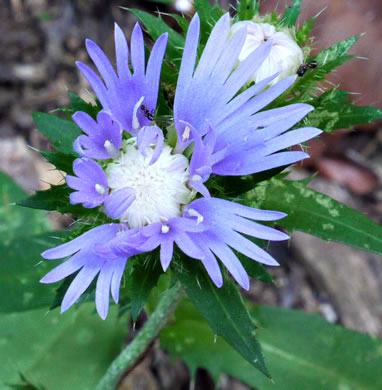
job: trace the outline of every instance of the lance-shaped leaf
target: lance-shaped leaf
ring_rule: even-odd
[[[38,191],[33,195],[23,200],[17,202],[18,205],[22,206],[36,209],[40,209],[50,211],[57,211],[63,214],[67,213],[71,213],[78,216],[81,215],[89,215],[95,212],[93,209],[87,209],[79,205],[71,205],[69,199],[69,195],[73,190],[69,188],[66,184],[62,184],[64,185],[51,186],[51,188],[47,190],[42,191]]]
[[[149,296],[151,291],[156,285],[163,271],[160,265],[159,258],[157,252],[153,254],[149,254],[147,258],[135,265],[132,273],[129,277],[130,284],[129,295],[133,321],[136,322]]]
[[[160,334],[161,347],[167,350],[173,358],[178,357],[184,360],[193,373],[199,367],[206,368],[217,380],[222,372],[231,375],[248,384],[251,388],[265,390],[298,390],[302,389],[317,390],[377,390],[382,388],[382,377],[379,372],[382,362],[382,341],[329,323],[317,315],[267,306],[259,306],[251,310],[258,323],[258,337],[263,349],[274,380],[272,383],[257,371],[251,365],[220,337],[216,338],[206,322],[198,314],[189,302],[183,301],[178,307],[174,319]]]
[[[186,258],[182,261],[181,266],[173,267],[175,277],[181,282],[190,298],[197,309],[206,319],[209,325],[217,335],[222,337],[246,359],[253,366],[270,378],[270,375],[265,363],[261,347],[256,338],[256,329],[254,324],[242,299],[238,289],[231,279],[225,277],[223,287],[219,288],[215,286],[202,266],[200,261]],[[198,337],[198,333],[196,331],[193,336]]]
[[[74,122],[62,119],[54,115],[36,112],[32,114],[36,125],[39,131],[47,137],[49,138],[53,145],[58,151],[69,154],[77,155],[73,148],[73,144],[77,137],[82,134],[81,130]]]
[[[25,198],[27,195],[12,179],[0,171],[0,240],[1,244],[6,245],[16,237],[22,237],[41,233],[51,228],[46,216],[41,211],[28,210],[18,206],[16,204],[19,200]]]
[[[30,311],[23,313],[0,314],[0,355],[2,359],[0,367],[0,388],[5,390],[12,389],[6,385],[18,382],[20,371],[29,381],[49,390],[93,390],[113,359],[118,355],[123,345],[127,329],[126,321],[116,321],[116,310],[112,309],[108,318],[105,322],[93,313],[93,305],[84,305],[74,313],[64,315],[60,315],[58,311],[46,314],[46,309]]]
[[[349,96],[349,92],[334,88],[313,99],[308,102],[317,108],[315,110],[308,114],[304,121],[305,125],[319,128],[326,132],[331,132],[337,129],[346,129],[358,124],[370,123],[375,120],[382,119],[382,110],[376,108],[371,105],[365,106],[357,106],[351,103]]]
[[[19,237],[7,245],[0,244],[0,252],[2,255],[0,258],[0,312],[14,312],[25,311],[43,307],[48,307],[54,294],[54,287],[50,285],[44,285],[39,283],[40,279],[56,265],[52,262],[42,261],[40,253],[49,248],[55,246],[60,243],[60,238],[66,236],[65,232],[51,232],[38,235]]]
[[[295,230],[304,232],[318,237],[327,241],[336,241],[360,249],[375,253],[382,254],[382,227],[361,213],[346,206],[327,196],[306,187],[305,182],[282,180],[274,178],[270,181],[265,182],[256,189],[250,192],[246,196],[248,203],[256,202],[262,208],[284,212],[289,215],[276,223],[291,232]]]

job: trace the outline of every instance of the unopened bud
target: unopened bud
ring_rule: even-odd
[[[278,32],[273,25],[266,23],[257,23],[250,21],[243,21],[233,24],[231,31],[234,34],[243,27],[247,27],[247,36],[239,57],[240,63],[262,44],[269,40],[272,40],[272,47],[269,55],[262,64],[255,72],[249,81],[253,81],[257,83],[277,73],[281,74],[269,84],[272,85],[285,78],[296,73],[298,69],[304,61],[304,55],[302,50],[296,43],[288,29],[284,29]]]

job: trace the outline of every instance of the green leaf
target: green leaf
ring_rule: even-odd
[[[116,357],[123,345],[127,331],[126,321],[116,322],[116,310],[112,309],[106,321],[102,321],[93,311],[93,305],[83,305],[80,310],[70,312],[63,315],[53,312],[47,314],[45,309],[31,311],[23,313],[4,314],[0,316],[0,354],[2,361],[0,368],[0,389],[10,389],[6,384],[18,382],[18,372],[22,372],[32,383],[40,384],[50,390],[93,390],[112,360]]]
[[[54,165],[57,169],[73,175],[73,163],[75,159],[75,156],[68,154],[67,154],[60,152],[56,152],[40,151],[40,154],[49,162]]]
[[[81,97],[76,94],[75,94],[70,91],[68,91],[68,93],[72,106],[70,107],[74,113],[78,111],[82,111],[87,113],[95,119],[98,113],[102,108],[103,107],[99,104],[97,105],[93,105],[90,103],[85,102]]]
[[[265,266],[239,253],[236,253],[249,276],[255,280],[259,280],[265,283],[274,283],[272,276],[268,272]],[[266,241],[252,239],[255,243],[257,245],[263,248],[266,248]]]
[[[223,287],[217,288],[213,283],[200,262],[188,258],[184,258],[181,264],[182,268],[178,267],[173,267],[174,275],[182,284],[193,303],[200,313],[204,316],[215,333],[222,337],[256,368],[269,377],[270,375],[266,366],[261,348],[256,338],[256,333],[255,326],[243,302],[237,287],[229,278],[225,277]],[[194,332],[194,336],[198,338],[198,333]]]
[[[33,195],[16,203],[21,206],[37,209],[40,209],[50,211],[58,211],[61,213],[71,213],[77,215],[88,215],[92,213],[92,209],[87,209],[80,205],[71,205],[69,201],[69,195],[73,190],[65,184],[61,185],[55,186],[51,186],[50,190],[38,191]]]
[[[44,213],[40,211],[28,210],[14,204],[27,195],[18,185],[14,183],[12,179],[0,171],[0,218],[1,222],[0,227],[0,241],[4,246],[17,237],[23,237],[29,235],[38,234],[50,229],[50,225]]]
[[[167,15],[169,16],[176,20],[176,21],[181,28],[184,34],[186,35],[189,27],[189,22],[187,18],[186,17],[175,14],[171,14]]]
[[[315,107],[315,110],[310,113],[304,120],[304,125],[317,127],[326,132],[330,132],[339,129],[346,129],[358,124],[369,123],[375,120],[382,119],[382,110],[376,108],[370,105],[368,106],[357,106],[351,103],[348,92],[334,88],[329,90],[308,102]]]
[[[144,261],[135,265],[132,274],[128,277],[131,282],[131,287],[129,293],[132,317],[135,323],[149,296],[151,291],[156,285],[163,271],[160,265],[158,253],[154,252],[156,254],[147,257]]]
[[[60,238],[67,236],[66,232],[49,232],[40,235],[19,237],[15,239],[8,245],[0,244],[0,252],[2,255],[0,258],[0,312],[14,312],[25,311],[50,305],[53,296],[55,287],[51,285],[47,285],[39,283],[40,279],[54,267],[60,263],[52,261],[42,261],[40,254],[45,250],[60,244]]]
[[[224,372],[237,378],[254,388],[264,390],[294,390],[298,389],[321,390],[336,390],[340,389],[357,390],[376,390],[382,388],[382,379],[379,369],[382,363],[382,342],[368,336],[330,324],[316,314],[311,314],[290,310],[261,306],[251,310],[251,314],[255,315],[259,325],[258,335],[275,382],[270,381],[253,369],[251,365],[244,359],[220,337],[216,338],[206,322],[201,319],[189,303],[185,301],[178,306],[174,319],[160,334],[161,347],[167,350],[173,358],[178,357],[184,359],[192,372],[198,367],[206,368],[216,379]]]
[[[292,27],[296,26],[297,19],[300,14],[301,4],[302,6],[302,0],[294,0],[290,7],[288,6],[280,23],[281,26]]]
[[[382,227],[359,212],[350,208],[331,198],[306,187],[303,182],[282,180],[274,178],[248,193],[246,198],[249,203],[255,202],[265,209],[283,211],[289,215],[276,223],[291,232],[298,230],[316,236],[327,241],[336,241],[360,249],[375,253],[382,254]]]
[[[238,5],[237,10],[237,14],[238,20],[242,21],[243,20],[251,20],[259,11],[259,7],[260,3],[258,1],[254,0],[241,0]]]
[[[32,114],[36,125],[39,131],[50,139],[55,148],[59,151],[64,153],[71,154],[77,156],[77,154],[73,148],[73,143],[79,135],[83,134],[80,129],[74,122],[62,119],[54,115],[36,112]]]
[[[46,390],[42,387],[38,386],[38,387],[33,384],[21,373],[19,373],[20,379],[22,383],[20,383],[16,385],[8,384],[8,387],[17,390]]]

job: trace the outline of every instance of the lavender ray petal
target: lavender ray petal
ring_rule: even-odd
[[[107,316],[109,308],[110,294],[110,290],[113,273],[114,263],[113,261],[106,261],[102,268],[101,267],[100,273],[97,280],[96,289],[96,294],[95,299],[97,311],[101,318],[105,320]]]
[[[223,279],[220,267],[215,257],[210,251],[208,248],[204,248],[205,252],[205,256],[201,260],[208,274],[215,285],[220,288],[223,284]]]
[[[131,59],[132,65],[134,72],[134,77],[142,77],[145,72],[145,58],[144,45],[143,34],[141,28],[137,22],[132,32],[131,41]]]
[[[90,57],[93,61],[102,77],[103,78],[108,89],[115,88],[117,81],[117,77],[114,69],[110,62],[104,53],[97,44],[87,38],[86,42],[86,46],[88,53]]]
[[[268,265],[275,266],[279,265],[277,261],[270,255],[251,241],[245,238],[237,232],[233,231],[229,231],[225,229],[217,228],[215,233],[226,242],[225,243],[234,249],[248,257],[261,263]]]
[[[120,27],[115,22],[115,29],[114,33],[115,41],[115,46],[117,66],[118,74],[121,81],[125,82],[131,78],[131,74],[129,68],[129,50],[125,35]]]
[[[115,260],[114,270],[111,283],[111,292],[114,302],[117,304],[119,300],[119,294],[122,277],[124,272],[127,261],[127,258],[123,259],[120,259],[116,261]]]
[[[146,82],[150,89],[151,93],[157,96],[158,86],[159,86],[160,74],[163,61],[168,39],[168,34],[166,33],[161,35],[155,43],[152,49],[148,62],[146,72]]]
[[[80,129],[88,135],[92,134],[98,126],[97,122],[89,115],[86,113],[81,111],[77,111],[72,117],[73,121],[80,127]]]
[[[189,205],[189,207],[194,208],[203,213],[206,208],[214,211],[217,215],[234,214],[247,218],[263,221],[273,221],[278,220],[285,217],[287,214],[280,212],[276,211],[262,210],[242,205],[238,203],[218,198],[205,199],[201,198],[201,199],[196,200]]]
[[[232,155],[229,159],[225,159],[213,166],[213,173],[217,175],[234,176],[248,175],[267,170],[292,164],[307,158],[310,156],[307,153],[298,151],[292,151],[288,152],[282,152],[264,157],[261,161],[257,160],[253,161],[253,156],[249,153]]]
[[[104,109],[108,109],[112,106],[110,101],[108,92],[104,84],[100,78],[96,74],[93,70],[86,65],[80,62],[75,62],[80,71],[87,80],[93,89],[96,95]]]
[[[88,253],[83,253],[79,252],[52,270],[47,274],[39,281],[42,283],[54,283],[59,281],[76,272],[86,264],[88,256]]]
[[[246,271],[237,257],[231,249],[223,243],[217,240],[211,240],[210,245],[211,249],[215,254],[221,261],[231,274],[240,286],[246,290],[249,290],[250,284],[248,275]]]
[[[165,239],[161,241],[160,252],[160,259],[163,270],[166,271],[171,262],[173,254],[173,247],[174,241],[171,239]]]
[[[195,259],[201,259],[204,257],[204,253],[202,252],[198,246],[196,246],[186,233],[180,233],[182,234],[178,234],[175,238],[175,242],[181,251],[186,254],[186,255]]]
[[[234,217],[230,219],[229,224],[230,228],[240,233],[265,240],[278,241],[288,240],[290,236],[278,230],[246,219],[241,217]],[[220,219],[224,222],[224,217]]]
[[[69,197],[70,198],[70,202],[73,206],[74,205],[81,203],[83,204],[83,207],[88,208],[94,208],[99,206],[107,199],[107,195],[100,195],[94,192],[95,193],[89,192],[80,191],[78,192],[72,192]]]
[[[112,192],[104,202],[104,206],[106,215],[113,219],[118,219],[124,214],[134,201],[136,199],[135,190],[129,187],[126,187],[113,192]]]
[[[120,226],[119,224],[110,224],[106,225],[102,225],[92,229],[71,241],[45,251],[40,255],[47,260],[63,258],[71,255],[79,251],[80,249],[94,246],[94,243],[98,242],[102,242],[104,240],[108,240],[115,236]]]
[[[218,124],[232,113],[238,109],[244,104],[261,91],[274,79],[280,74],[275,74],[257,83],[238,95],[229,102],[226,106],[224,112],[224,117],[216,122],[218,127]]]
[[[69,287],[65,295],[61,305],[61,313],[62,313],[69,309],[79,298],[85,291],[89,286],[96,276],[102,267],[104,260],[100,260],[100,258],[94,256],[77,275]]]
[[[211,75],[212,71],[216,64],[226,44],[230,31],[230,17],[228,13],[220,18],[212,30],[195,71],[194,80],[207,78]]]
[[[260,46],[247,57],[238,67],[231,75],[225,84],[225,92],[221,97],[226,101],[230,100],[242,87],[256,71],[268,56],[272,47],[272,43],[270,40]]]
[[[296,130],[290,131],[271,140],[266,143],[266,150],[267,154],[269,154],[294,146],[311,139],[317,136],[323,132],[316,128],[301,128]]]
[[[174,103],[174,116],[176,124],[179,120],[179,116],[182,112],[184,99],[187,94],[192,78],[195,66],[200,32],[200,21],[197,12],[192,19],[188,30],[178,78],[175,98]]]
[[[75,160],[73,164],[73,170],[76,175],[80,178],[90,183],[91,182],[95,184],[99,184],[107,188],[108,187],[108,183],[106,175],[102,168],[96,162],[91,159],[87,158],[81,158]]]
[[[246,28],[242,28],[231,38],[225,48],[218,60],[215,67],[212,72],[211,77],[219,84],[223,84],[231,73],[235,66],[238,60],[240,53],[245,41],[247,34]]]

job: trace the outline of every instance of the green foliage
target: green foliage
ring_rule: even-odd
[[[283,211],[289,215],[276,223],[291,232],[298,230],[316,236],[327,241],[336,241],[360,249],[375,253],[382,254],[382,227],[361,213],[342,204],[329,197],[308,188],[304,182],[281,180],[274,177],[271,181],[265,182],[253,191],[249,192],[246,197],[249,204],[255,203],[264,209]]]
[[[327,74],[331,73],[335,68],[341,65],[348,60],[355,57],[347,54],[349,50],[361,36],[355,36],[344,41],[335,43],[331,48],[322,50],[316,57],[307,60],[307,62],[313,60],[317,61],[317,68],[308,70],[303,77],[300,77],[293,87],[293,98],[289,103],[299,103],[308,102],[311,98],[312,93],[318,89],[317,84],[320,81],[324,80]]]
[[[132,317],[135,323],[149,296],[151,291],[157,284],[159,278],[163,272],[159,260],[158,252],[154,252],[155,255],[148,254],[147,260],[139,263],[135,265],[132,273],[129,277],[130,283],[129,293]],[[139,261],[137,257],[135,261]]]
[[[82,134],[81,130],[79,128],[74,122],[62,119],[54,115],[36,112],[32,114],[36,125],[39,131],[43,134],[49,138],[55,148],[59,151],[68,154],[77,155],[73,148],[73,143],[78,136]]]
[[[242,21],[243,20],[251,20],[259,11],[260,2],[256,0],[241,0],[238,5],[237,10],[237,14],[238,20]]]
[[[74,155],[67,154],[60,152],[56,152],[40,151],[40,154],[49,162],[54,165],[57,169],[73,175],[73,163],[75,159]]]
[[[310,38],[309,35],[311,34],[314,23],[316,21],[317,17],[317,15],[309,20],[303,23],[302,27],[296,32],[296,40],[297,44],[301,47],[302,46],[308,42]]]
[[[24,198],[27,194],[6,175],[0,171],[0,218],[1,222],[0,227],[0,243],[3,245],[7,245],[14,239],[31,235],[39,234],[51,228],[44,214],[41,211],[27,210],[17,206],[15,203]]]
[[[274,283],[272,276],[268,272],[265,266],[237,252],[237,254],[247,273],[253,279],[261,281],[265,283]],[[264,249],[266,248],[266,242],[262,240],[251,239],[255,244]]]
[[[57,211],[63,214],[66,213],[71,213],[78,216],[81,215],[89,215],[93,213],[92,209],[87,209],[80,205],[71,205],[69,201],[69,196],[72,191],[66,184],[62,184],[64,185],[51,186],[51,188],[47,190],[42,191],[38,191],[33,195],[23,200],[17,202],[18,205],[35,209],[40,209],[50,211]]]
[[[195,310],[189,302],[183,301],[176,311],[175,318],[160,334],[161,347],[167,350],[173,358],[178,357],[184,359],[193,373],[199,366],[208,369],[216,379],[222,373],[226,373],[239,379],[253,388],[264,390],[294,390],[298,389],[325,390],[351,389],[356,390],[376,390],[382,388],[382,378],[378,372],[382,362],[382,342],[368,336],[330,324],[317,315],[265,306],[256,307],[250,311],[259,325],[258,336],[264,351],[274,382],[272,382],[253,369],[251,365],[220,337],[216,338],[208,325]]]
[[[290,27],[294,27],[296,24],[298,16],[299,16],[302,3],[302,0],[294,0],[290,7],[288,6],[280,23],[281,26]]]
[[[33,384],[21,373],[19,373],[21,383],[15,385],[9,384],[8,383],[8,387],[13,389],[16,390],[47,390],[44,388],[39,386],[37,387]]]
[[[123,344],[127,328],[126,321],[116,322],[116,310],[111,310],[107,321],[102,321],[93,311],[93,304],[90,308],[83,305],[80,310],[70,315],[62,315],[52,312],[47,314],[45,309],[26,312],[0,315],[0,356],[2,356],[2,363],[0,367],[0,389],[12,389],[8,384],[19,382],[18,372],[22,372],[31,383],[39,384],[49,390],[93,390],[97,382],[104,373],[109,364],[119,352]]]
[[[173,268],[175,277],[181,282],[191,300],[200,313],[205,317],[209,325],[217,335],[221,336],[232,346],[249,362],[267,376],[270,376],[265,364],[262,350],[256,338],[256,328],[243,302],[236,284],[229,278],[225,276],[223,287],[217,288],[213,283],[199,260],[185,259],[182,263],[182,268],[178,267]],[[198,338],[198,333],[191,332]]]
[[[382,110],[376,108],[371,105],[367,106],[357,106],[350,101],[349,92],[348,92],[335,88],[329,90],[308,102],[315,107],[315,110],[310,113],[304,120],[304,125],[317,127],[326,132],[330,132],[337,129],[346,129],[358,124],[369,123],[375,120],[382,119]]]
[[[95,106],[90,103],[85,102],[81,97],[68,90],[68,94],[71,102],[71,106],[70,108],[73,113],[77,112],[78,111],[82,111],[87,113],[95,119],[98,113],[102,108],[102,107],[98,101],[97,100],[97,105],[95,105]]]
[[[185,35],[186,35],[188,30],[189,24],[188,20],[186,18],[176,14],[168,14],[168,16],[173,18],[178,24],[182,30]]]
[[[67,236],[66,232],[49,232],[38,235],[18,237],[7,245],[0,244],[0,251],[3,255],[0,258],[0,312],[15,312],[24,311],[49,306],[54,294],[54,287],[51,285],[40,284],[39,280],[57,264],[56,262],[46,261],[42,261],[40,254],[45,250],[60,243],[59,238]]]

